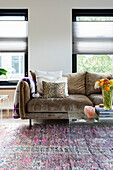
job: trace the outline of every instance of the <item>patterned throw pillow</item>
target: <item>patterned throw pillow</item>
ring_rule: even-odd
[[[62,98],[66,97],[65,90],[65,83],[64,82],[62,83],[53,83],[42,81],[43,87],[43,98]]]

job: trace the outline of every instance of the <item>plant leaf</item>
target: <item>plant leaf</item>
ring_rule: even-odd
[[[7,71],[7,70],[0,68],[0,75],[6,75]]]

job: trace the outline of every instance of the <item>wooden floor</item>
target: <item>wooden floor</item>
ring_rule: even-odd
[[[7,111],[8,110],[3,110],[2,113],[2,118],[4,119],[8,118],[12,118],[13,116],[13,111],[11,109],[9,112],[9,117]]]
[[[21,120],[20,118],[18,119],[14,119],[13,116],[13,111],[10,110],[9,113],[9,117],[6,110],[5,112],[3,109],[2,114],[2,120],[0,117],[0,122],[5,123],[20,123],[27,124],[25,123],[29,124],[29,120]]]

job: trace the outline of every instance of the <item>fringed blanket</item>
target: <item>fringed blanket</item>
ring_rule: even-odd
[[[13,114],[13,118],[18,119],[16,118],[20,118],[19,111],[19,89],[20,83],[21,81],[25,81],[28,82],[30,89],[30,91],[31,95],[29,96],[34,97],[40,97],[38,96],[39,95],[35,96],[35,85],[33,80],[27,77],[26,77],[22,79],[18,82],[16,89],[14,99],[14,105]]]

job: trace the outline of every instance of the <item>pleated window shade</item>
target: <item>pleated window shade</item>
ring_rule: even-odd
[[[13,20],[3,20],[1,19],[0,22],[0,52],[11,52],[9,51],[18,52],[26,52],[28,48],[28,21],[22,20],[24,21],[17,20],[19,21]],[[0,18],[3,18],[2,17],[0,16]],[[5,19],[5,16],[4,18]]]
[[[113,54],[113,22],[108,22],[103,21],[105,22],[72,22],[72,26],[73,44],[73,54]]]

